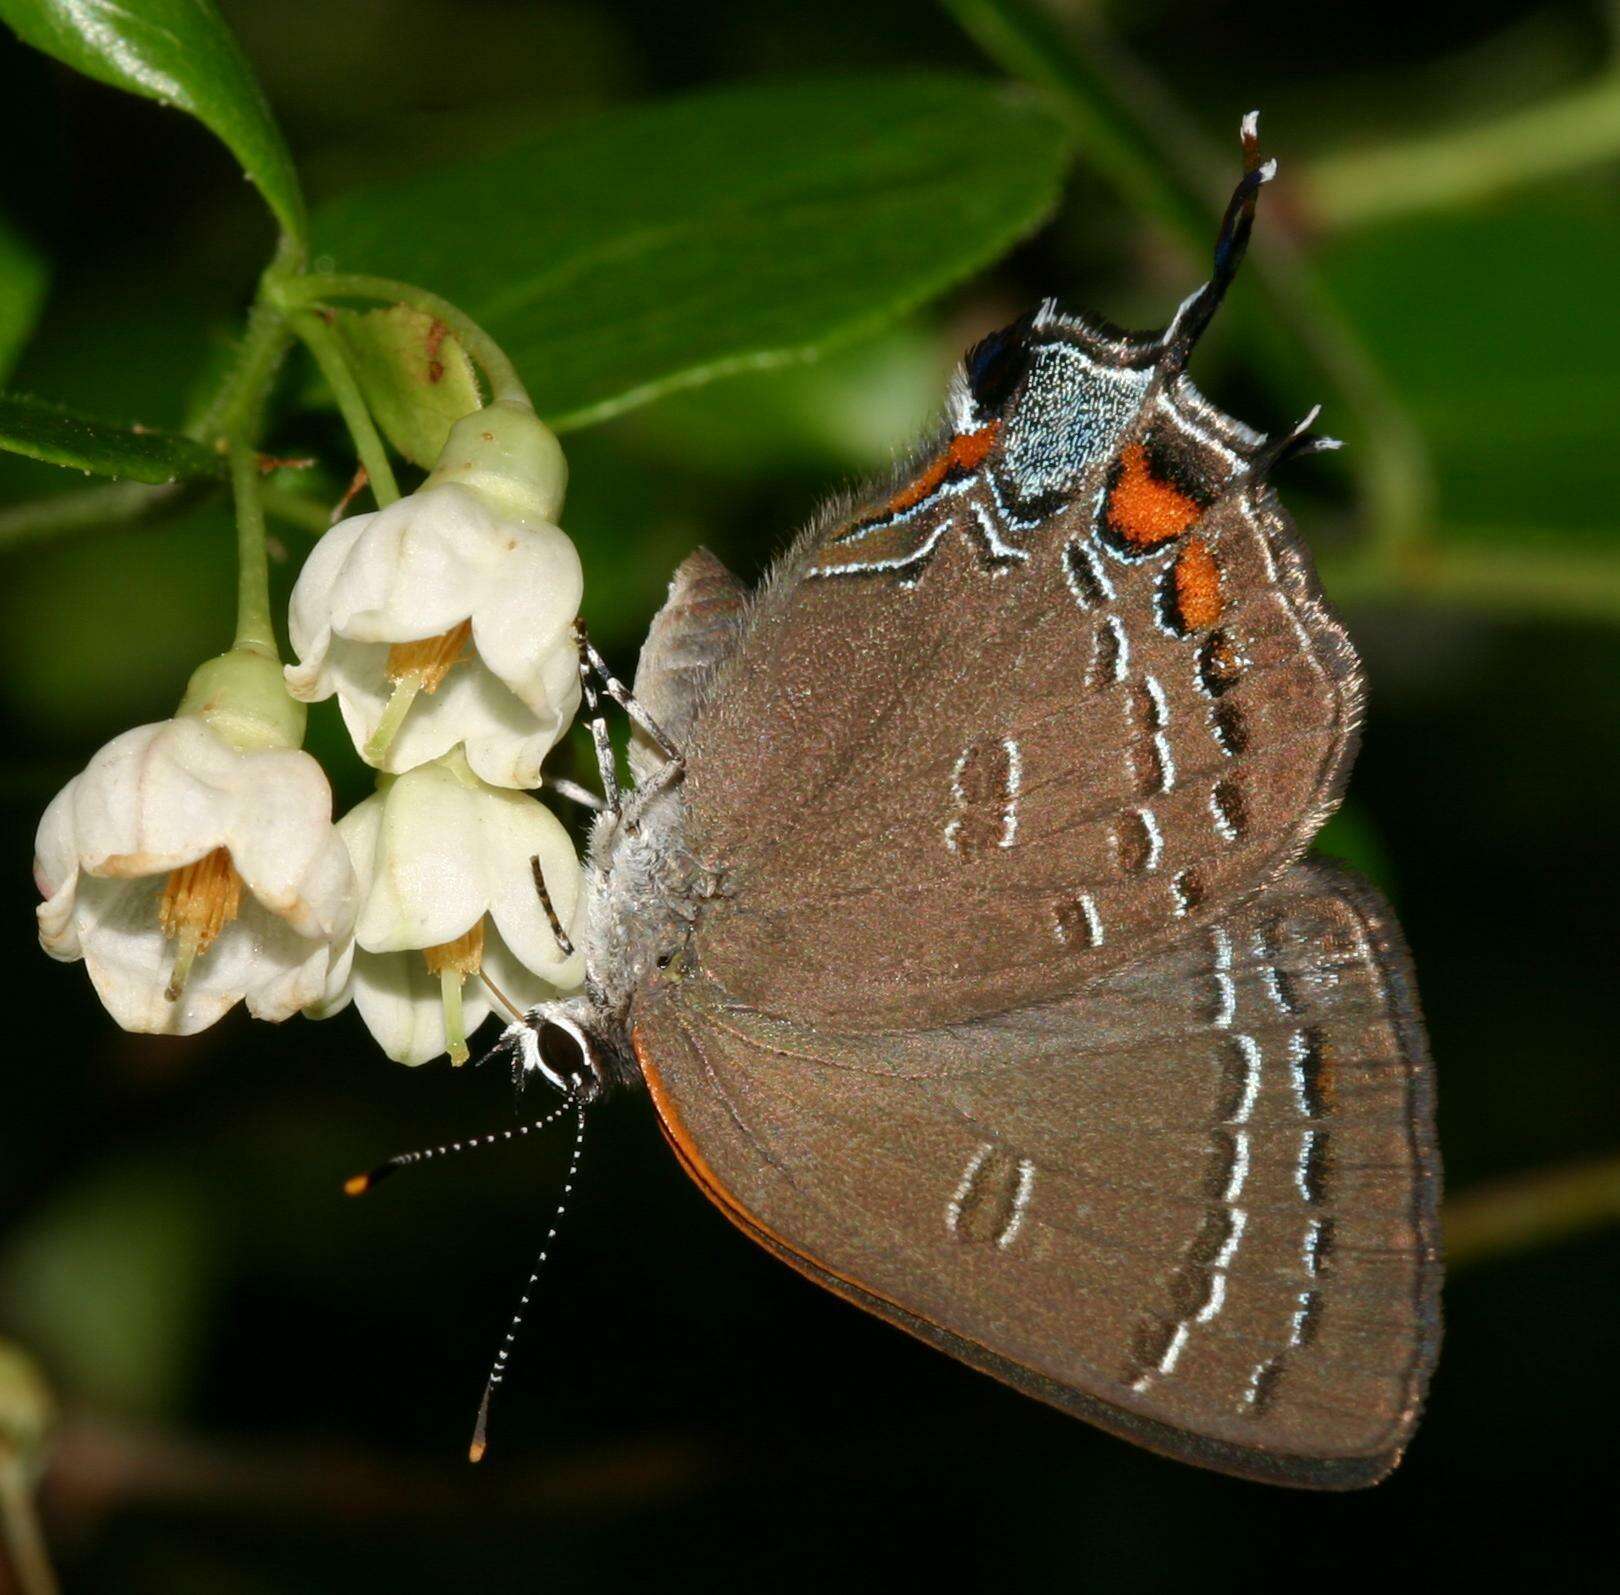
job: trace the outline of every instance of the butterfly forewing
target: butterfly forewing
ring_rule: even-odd
[[[1437,1339],[1436,1177],[1427,1066],[1404,960],[1386,912],[1369,891],[1319,866],[1299,866],[1218,927],[1187,929],[1164,949],[1061,1002],[972,1022],[887,1034],[810,1027],[760,1016],[698,973],[663,994],[637,1018],[634,1044],[671,1141],[708,1192],[748,1231],[821,1282],[1011,1383],[1157,1449],[1224,1470],[1297,1484],[1339,1487],[1370,1483],[1392,1467],[1412,1428]]]
[[[996,419],[960,414],[961,425],[894,489],[806,539],[764,596],[719,678],[688,752],[687,835],[695,854],[724,873],[727,889],[702,929],[703,968],[737,1001],[778,1017],[858,1029],[950,1022],[1064,995],[1158,942],[1230,910],[1295,858],[1336,798],[1360,711],[1359,669],[1342,631],[1323,609],[1299,542],[1256,466],[1261,441],[1205,403],[1184,379],[1160,380],[1147,341],[1112,340],[1077,323],[1051,321]]]

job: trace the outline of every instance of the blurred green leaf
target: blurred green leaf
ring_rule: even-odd
[[[34,249],[5,222],[0,219],[0,382],[8,376],[37,320],[44,299],[47,276],[45,265]]]
[[[1016,91],[967,79],[920,76],[775,84],[703,94],[606,117],[409,181],[344,197],[320,209],[314,224],[317,245],[340,271],[378,273],[419,283],[447,297],[484,325],[518,364],[542,414],[556,427],[582,426],[679,387],[732,371],[795,359],[875,330],[992,261],[1054,208],[1067,162],[1069,137],[1053,115]]]
[[[91,78],[188,112],[209,127],[229,148],[258,188],[286,234],[301,241],[305,231],[305,209],[294,165],[251,66],[236,39],[208,0],[10,0],[0,0],[0,17],[25,41]]]
[[[192,439],[156,429],[127,427],[79,414],[47,401],[16,394],[0,394],[0,448],[44,462],[95,474],[153,484],[221,478],[226,467],[222,456]]]
[[[1437,473],[1441,514],[1448,528],[1471,523],[1484,536],[1539,543],[1551,554],[1574,532],[1616,549],[1613,487],[1615,438],[1620,437],[1620,320],[1608,310],[1620,251],[1620,211],[1612,205],[1565,205],[1548,199],[1535,204],[1407,219],[1333,241],[1322,257],[1322,270],[1428,441]]]
[[[235,598],[234,541],[229,504],[218,494],[213,501],[161,524],[145,526],[138,536],[117,536],[39,546],[6,564],[6,581],[0,585],[0,707],[12,724],[83,746],[128,725],[170,714],[197,662],[228,645]]]
[[[944,340],[911,322],[796,367],[742,375],[675,394],[626,422],[637,450],[684,471],[700,470],[733,480],[749,480],[769,471],[872,472],[889,466],[936,422],[952,369]]]
[[[168,1164],[151,1161],[101,1169],[69,1188],[12,1235],[0,1265],[10,1318],[53,1372],[69,1400],[104,1406],[123,1415],[153,1416],[172,1412],[191,1376],[218,1272],[213,1268],[215,1226],[206,1190]]]
[[[332,324],[375,421],[394,448],[411,462],[430,470],[436,462],[454,422],[480,407],[482,401],[473,365],[464,350],[433,317],[401,304],[367,312],[335,311]]]

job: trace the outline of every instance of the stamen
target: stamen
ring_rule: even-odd
[[[158,921],[165,937],[177,942],[176,958],[164,996],[170,1001],[179,1000],[196,959],[206,953],[225,926],[238,917],[243,883],[232,862],[228,850],[221,847],[196,861],[171,872],[159,902]]]
[[[386,672],[395,683],[414,678],[422,689],[434,693],[452,666],[461,660],[464,650],[471,639],[471,619],[462,621],[443,634],[416,641],[395,644],[390,647]]]
[[[471,620],[464,620],[442,634],[422,640],[394,644],[390,647],[386,667],[387,674],[396,685],[377,727],[361,751],[368,760],[377,761],[384,757],[419,691],[435,692],[451,668],[469,657],[465,651],[471,639]]]
[[[477,973],[481,966],[484,951],[485,935],[484,921],[481,917],[467,932],[451,941],[423,949],[423,955],[430,973],[440,974],[453,969],[460,977]]]

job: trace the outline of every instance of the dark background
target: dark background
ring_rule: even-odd
[[[461,1459],[481,1381],[561,1178],[567,1135],[404,1178],[363,1204],[342,1201],[340,1179],[389,1151],[510,1122],[504,1080],[383,1061],[354,1016],[269,1030],[241,1014],[184,1042],[120,1034],[95,1002],[81,968],[51,964],[34,947],[27,855],[42,806],[108,736],[170,712],[192,663],[225,644],[232,580],[228,521],[220,511],[0,557],[0,666],[10,1019],[0,1084],[0,1329],[42,1359],[66,1412],[42,1499],[67,1587],[132,1591],[970,1587],[1251,1590],[1495,1573],[1612,1589],[1618,1240],[1602,1230],[1457,1268],[1446,1299],[1448,1333],[1426,1420],[1403,1468],[1376,1492],[1322,1499],[1233,1482],[1158,1460],[1004,1390],[820,1292],[738,1236],[679,1172],[638,1095],[595,1116],[578,1195],[494,1420],[491,1459],[475,1473]],[[1369,865],[1399,906],[1430,1017],[1449,1190],[1610,1154],[1616,1145],[1614,780],[1620,759],[1614,626],[1554,612],[1364,601],[1345,607],[1373,681],[1369,729],[1335,845]],[[998,268],[913,323],[821,366],[728,382],[567,439],[574,484],[564,522],[583,548],[592,629],[626,673],[670,566],[701,539],[753,576],[826,491],[884,460],[927,413],[962,343],[1051,291],[1131,325],[1160,323],[1192,282],[1179,255],[1080,160],[1060,216]],[[1445,523],[1560,557],[1615,537],[1620,197],[1612,164],[1323,244],[1318,263],[1433,447]],[[992,73],[947,15],[923,4],[498,4],[491,0],[242,3],[226,4],[317,195],[596,109],[759,75],[930,64]],[[53,260],[51,300],[18,381],[103,413],[174,423],[187,387],[230,330],[270,239],[255,198],[204,131],[4,45],[5,214]],[[1283,162],[1510,110],[1589,77],[1612,50],[1598,6],[1166,4],[1109,8],[1124,41],[1198,124],[1223,136],[1254,103]],[[1227,331],[1195,368],[1203,386],[1244,419],[1273,430],[1324,394]],[[1283,486],[1308,537],[1331,551],[1353,536],[1345,465],[1309,461]],[[366,789],[327,716],[314,737],[347,802]],[[303,416],[290,439],[345,459],[335,423]],[[3,462],[4,499],[40,492],[47,468]],[[1237,290],[1239,332],[1258,308]]]

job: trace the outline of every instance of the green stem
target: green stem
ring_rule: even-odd
[[[437,295],[410,284],[375,276],[313,273],[283,282],[278,288],[285,305],[305,306],[333,299],[353,298],[408,305],[440,321],[484,371],[495,400],[511,400],[527,405],[530,401],[513,365],[494,339],[460,309]]]
[[[1443,1215],[1444,1244],[1448,1263],[1459,1266],[1552,1243],[1573,1235],[1620,1221],[1620,1156],[1549,1170],[1491,1183],[1448,1200]]]
[[[1620,75],[1608,73],[1600,79],[1541,104],[1503,116],[1484,125],[1401,140],[1320,159],[1310,165],[1298,187],[1310,222],[1325,228],[1358,227],[1410,212],[1462,205],[1585,166],[1620,159]]]
[[[279,657],[272,623],[267,549],[259,467],[256,454],[243,443],[234,443],[230,450],[230,465],[238,538],[238,595],[235,646],[265,653],[272,658]]]
[[[313,355],[337,403],[367,475],[372,494],[380,508],[399,500],[399,490],[383,443],[336,336],[320,315],[302,310],[291,315],[293,329]]]
[[[22,1595],[56,1595],[58,1586],[35,1509],[34,1493],[22,1467],[14,1461],[0,1462],[0,1525],[3,1529],[3,1538]]]
[[[267,515],[315,536],[323,534],[332,524],[332,512],[330,507],[305,493],[278,486],[271,481],[262,485],[261,500]]]
[[[1394,553],[1378,551],[1339,563],[1323,562],[1323,583],[1335,601],[1412,603],[1454,607],[1512,617],[1580,618],[1609,623],[1620,623],[1620,558],[1595,551],[1550,550],[1545,547],[1506,546],[1454,529],[1441,531],[1434,540]]]
[[[1095,25],[1064,26],[1032,0],[943,0],[964,30],[1004,69],[1050,91],[1092,163],[1132,207],[1149,211],[1197,257],[1204,257],[1214,237],[1217,198],[1229,190],[1233,161],[1221,157],[1162,87],[1111,36]],[[1257,229],[1250,247],[1251,267],[1277,318],[1289,330],[1352,413],[1360,491],[1363,520],[1373,538],[1389,549],[1414,541],[1423,532],[1432,509],[1432,476],[1423,441],[1377,366],[1293,240],[1274,225]]]

